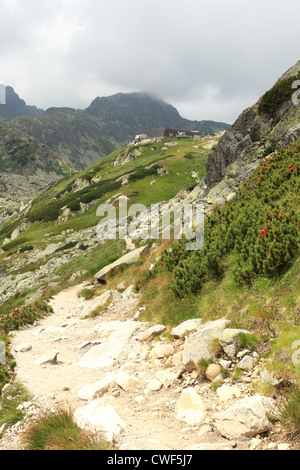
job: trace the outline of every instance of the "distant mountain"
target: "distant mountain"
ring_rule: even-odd
[[[73,171],[64,160],[49,148],[32,137],[18,130],[14,125],[14,120],[9,120],[0,125],[0,221],[12,213],[17,212],[35,197],[37,196],[47,188],[64,177],[73,173]]]
[[[143,133],[149,134],[153,128],[168,127],[177,129],[199,131],[206,135],[223,131],[229,129],[229,124],[211,121],[192,121],[182,118],[175,107],[158,98],[146,93],[119,93],[109,97],[96,98],[85,111],[96,119],[102,128],[103,135],[110,140],[117,146],[125,145],[133,139],[136,134]]]
[[[11,121],[12,125],[21,132],[32,137],[62,157],[76,171],[83,170],[118,148],[127,144],[133,140],[136,134],[143,133],[149,134],[153,128],[168,127],[179,129],[199,131],[205,135],[222,131],[228,129],[228,124],[211,121],[190,121],[181,117],[176,108],[160,99],[145,93],[119,93],[110,97],[96,98],[86,110],[77,110],[70,108],[51,108],[43,112],[34,107],[29,107],[15,95],[10,98],[7,105],[12,113],[12,101],[16,101],[15,112],[19,109],[19,113],[27,114],[16,117]]]
[[[40,116],[33,116],[19,117],[11,121],[15,128],[42,143],[66,160],[73,169],[79,171],[84,169],[109,154],[115,149],[115,145],[108,139],[103,136],[102,128],[93,117],[82,111],[78,111],[71,108],[50,108]]]
[[[36,115],[41,115],[44,111],[34,106],[28,106],[24,100],[20,99],[17,93],[15,93],[14,89],[9,86],[5,86],[5,104],[0,104],[0,122],[12,118],[19,116]]]

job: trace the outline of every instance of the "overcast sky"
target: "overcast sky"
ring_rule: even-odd
[[[245,108],[252,105],[285,71],[299,60],[300,0],[74,0],[0,0],[0,82],[13,86],[15,90],[27,103],[45,109],[54,106],[67,106],[84,110],[96,96],[107,96],[119,92],[146,91],[154,93],[175,106],[183,117],[200,120],[207,119],[232,123]]]

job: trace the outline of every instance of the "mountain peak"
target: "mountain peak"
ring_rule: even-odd
[[[0,104],[0,122],[8,119],[20,116],[31,115],[39,115],[43,113],[43,111],[34,106],[28,106],[24,100],[20,98],[18,94],[15,92],[14,88],[10,86],[5,86],[5,103]]]

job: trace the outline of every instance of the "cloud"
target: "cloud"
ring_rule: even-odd
[[[176,106],[183,116],[192,119],[210,119],[232,123],[244,108],[253,104],[270,87],[283,72],[298,60],[298,21],[300,6],[297,0],[274,1],[266,0],[213,0],[209,2],[201,0],[163,0],[113,0],[109,2],[97,0],[1,0],[0,30],[1,58],[0,79],[9,84],[29,103],[45,108],[52,106],[70,106],[83,109],[97,96],[106,96],[117,92],[148,91],[156,94]]]

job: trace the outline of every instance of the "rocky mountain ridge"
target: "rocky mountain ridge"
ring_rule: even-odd
[[[0,102],[0,122],[19,116],[30,115],[41,115],[44,111],[36,107],[27,105],[24,100],[20,99],[18,95],[11,86],[6,86],[5,89],[5,103]]]

